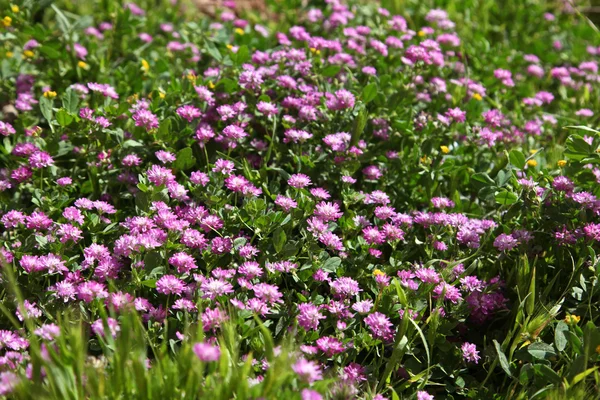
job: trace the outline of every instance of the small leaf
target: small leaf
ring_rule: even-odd
[[[518,199],[517,195],[511,192],[504,190],[500,191],[495,193],[495,199],[497,203],[504,205],[508,205],[516,203]]]
[[[180,170],[186,170],[191,168],[195,165],[196,161],[195,156],[194,158],[192,150],[190,147],[186,147],[177,152],[177,156],[176,160],[173,164],[173,167]]]
[[[275,249],[277,253],[280,253],[283,248],[283,247],[287,240],[287,237],[284,230],[280,227],[276,229],[275,230],[273,234],[273,244]]]
[[[559,321],[555,328],[555,335],[554,339],[555,345],[558,351],[563,351],[568,343],[568,340],[566,336],[565,332],[569,330],[568,325],[563,321]]]
[[[526,161],[524,154],[520,151],[515,149],[515,150],[510,151],[509,156],[510,163],[514,166],[519,169],[523,169],[525,167]]]
[[[49,46],[45,45],[40,47],[39,46],[39,51],[51,59],[56,59],[60,58],[61,54],[59,51]]]
[[[214,58],[218,62],[222,61],[223,57],[213,42],[206,40],[205,43],[205,47],[208,54]]]
[[[68,126],[73,120],[75,118],[66,111],[66,110],[61,108],[56,114],[56,118],[59,124],[64,127]]]
[[[552,383],[557,385],[562,383],[562,380],[560,376],[553,370],[548,366],[544,364],[537,364],[534,368],[539,374],[548,380],[548,382]]]
[[[70,113],[75,114],[78,112],[79,96],[75,91],[71,89],[67,89],[62,97],[63,108]]]
[[[245,45],[241,46],[240,46],[238,50],[235,54],[235,60],[237,64],[237,65],[241,65],[245,63],[249,60],[250,56],[248,47]]]
[[[155,279],[148,279],[150,280],[145,280],[141,282],[142,284],[143,285],[150,288],[156,288],[156,284],[157,280]]]
[[[54,130],[52,123],[53,115],[53,101],[43,96],[42,95],[39,99],[40,109],[42,114],[47,121],[50,126],[51,129]]]
[[[537,359],[544,359],[556,356],[553,346],[543,342],[537,342],[533,343],[527,347],[527,352],[533,357]]]
[[[370,102],[377,96],[378,92],[378,88],[376,83],[371,83],[364,87],[364,88],[361,95],[362,99],[362,101],[366,104]]]
[[[340,72],[341,68],[340,66],[336,65],[329,65],[321,71],[321,75],[325,77],[332,77],[336,75]]]
[[[476,173],[471,176],[471,180],[473,185],[477,188],[481,188],[483,187],[495,185],[495,181],[486,173]]]
[[[493,340],[494,345],[497,353],[501,368],[505,371],[508,376],[512,377],[512,374],[510,369],[510,365],[507,359],[505,354],[503,352],[500,345],[497,340]]]
[[[322,269],[327,272],[331,272],[335,273],[337,269],[341,264],[341,258],[337,257],[332,257],[328,259],[327,259],[324,264],[323,263]]]

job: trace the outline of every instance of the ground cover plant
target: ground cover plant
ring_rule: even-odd
[[[599,278],[600,270],[600,135],[598,126],[600,33],[578,5],[571,2],[505,0],[344,2],[267,2],[267,13],[238,12],[230,1],[213,17],[200,16],[191,1],[5,2],[0,15],[0,252],[3,289],[0,293],[0,395],[15,398],[115,398],[490,399],[598,398],[600,379]]]

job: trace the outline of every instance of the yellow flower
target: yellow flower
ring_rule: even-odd
[[[86,69],[88,66],[88,64],[83,61],[79,61],[77,65],[78,65],[79,69],[80,68]]]
[[[538,163],[537,162],[535,159],[532,159],[527,161],[527,165],[531,167],[536,167]]]
[[[568,314],[567,315],[564,320],[567,324],[571,324],[576,325],[580,320],[580,316]]]
[[[373,272],[373,274],[374,276],[385,275],[385,272],[384,272],[379,269],[375,269]]]
[[[190,82],[194,83],[196,80],[196,76],[191,72],[189,73],[188,73],[186,77]]]
[[[440,150],[441,148],[442,153],[447,154],[451,151],[450,150],[448,146],[442,145],[441,147],[440,145]]]
[[[529,152],[531,155],[535,154],[540,150],[535,149],[531,149]]]
[[[244,35],[245,33],[241,28],[237,28],[233,31],[239,35]]]
[[[321,52],[319,52],[321,51],[315,48],[310,48],[309,50],[313,53],[317,55],[320,55]]]
[[[18,13],[20,10],[18,6],[16,5],[11,5],[11,9],[13,13]]]
[[[561,168],[566,166],[567,162],[566,160],[559,160],[557,163],[558,167],[560,167]]]
[[[144,59],[142,59],[141,62],[142,66],[142,70],[145,72],[148,72],[150,67],[148,62]]]
[[[166,93],[165,93],[161,91],[159,93],[159,98],[164,99],[166,97]]]
[[[12,23],[12,18],[8,16],[5,16],[1,21],[4,27],[10,27]]]
[[[230,51],[233,47],[233,45],[229,44],[227,44],[226,46]]]
[[[478,93],[474,93],[472,96],[472,98],[478,101],[481,101],[482,100],[482,96]]]
[[[14,52],[8,51],[5,54],[6,58],[12,58],[14,54],[12,53]]]
[[[23,56],[27,58],[30,58],[34,57],[35,53],[33,51],[29,50],[26,50],[23,52]]]
[[[423,31],[421,30],[419,32],[418,30],[418,35],[419,37],[423,37],[427,34]]]
[[[54,91],[51,91],[49,90],[45,92],[44,91],[43,95],[45,98],[52,99],[56,97],[57,95],[58,94]]]
[[[215,88],[215,84],[211,81],[209,81],[208,86],[210,89],[214,89]]]

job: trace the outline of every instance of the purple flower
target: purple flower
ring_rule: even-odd
[[[104,323],[102,319],[97,319],[91,326],[92,332],[99,336],[104,337],[105,333],[105,328]],[[106,321],[108,326],[109,331],[113,337],[116,337],[117,333],[120,332],[120,327],[118,323],[115,319],[109,317]]]
[[[185,287],[185,283],[176,277],[172,275],[165,275],[159,279],[156,283],[156,288],[157,292],[162,293],[168,295],[173,294],[177,295],[181,295]]]
[[[519,242],[511,235],[504,234],[500,234],[494,241],[493,246],[499,250],[502,251],[507,251],[511,250],[519,244]]]
[[[340,211],[338,203],[325,202],[321,202],[316,205],[314,213],[315,216],[325,222],[334,221],[340,218],[344,214]]]
[[[392,324],[387,316],[383,314],[378,312],[374,312],[365,318],[364,322],[370,330],[374,338],[382,339],[387,342],[393,340],[393,333],[391,329]]]
[[[479,351],[476,350],[476,346],[474,344],[467,342],[465,342],[461,347],[464,359],[469,362],[473,362],[477,364],[481,357],[479,355]]]
[[[188,122],[192,122],[195,119],[199,118],[202,114],[200,110],[200,109],[190,105],[180,106],[176,111],[176,113],[182,118],[188,121]]]
[[[297,188],[303,188],[311,185],[311,180],[307,175],[301,174],[293,174],[287,181],[290,186]]]
[[[6,122],[0,121],[0,134],[4,136],[7,136],[15,134],[16,132],[14,128],[10,123]]]
[[[309,384],[322,379],[322,374],[321,369],[318,364],[313,361],[308,361],[304,358],[300,358],[292,367],[292,368],[301,379]]]
[[[230,283],[222,279],[208,278],[202,282],[200,286],[200,290],[204,293],[202,297],[207,299],[213,300],[218,297],[226,295],[234,292],[233,287]]]
[[[158,118],[153,113],[148,110],[144,109],[138,109],[132,116],[132,118],[135,122],[135,126],[143,127],[148,131],[159,127]]]
[[[311,303],[302,303],[298,305],[299,314],[297,318],[300,326],[306,330],[317,330],[319,324],[319,320],[323,319],[326,317],[318,311],[320,309]]]
[[[219,346],[214,346],[210,344],[201,342],[197,343],[193,346],[193,351],[200,360],[204,362],[208,362],[219,361],[221,353]]]
[[[297,202],[296,202],[292,199],[291,198],[280,195],[278,195],[275,201],[275,205],[276,204],[282,208],[287,212],[292,209],[296,208],[297,206]]]
[[[349,277],[342,277],[338,278],[330,284],[333,294],[342,299],[349,298],[358,294],[361,290],[359,286],[357,281]]]
[[[268,116],[277,114],[279,110],[278,109],[274,104],[268,102],[262,101],[260,101],[257,105],[257,110],[263,114]]]

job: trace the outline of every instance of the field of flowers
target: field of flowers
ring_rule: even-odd
[[[28,1],[0,2],[0,264],[0,396],[23,399],[480,399],[598,399],[600,393],[600,134],[597,130],[600,99],[600,31],[572,1],[514,0],[388,0],[381,3],[353,0],[267,1],[267,11],[237,11],[231,0],[213,17],[201,16],[189,0]]]

